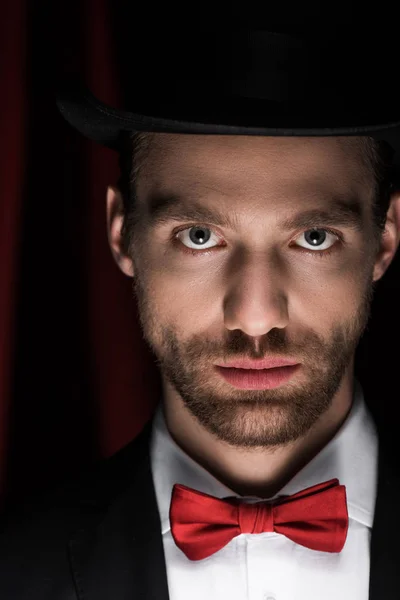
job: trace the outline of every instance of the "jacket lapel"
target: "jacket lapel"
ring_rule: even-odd
[[[125,466],[120,473],[121,477],[126,477],[126,471],[131,470],[130,482],[125,491],[112,503],[108,504],[107,497],[101,501],[97,497],[96,506],[89,504],[85,527],[70,540],[69,548],[71,565],[78,597],[81,600],[157,600],[169,600],[165,562],[161,532],[161,526],[152,478],[149,448],[150,421],[139,436],[129,448],[123,459]],[[110,484],[106,476],[101,484],[100,498],[103,492],[103,488]]]
[[[400,496],[400,477],[393,460],[396,455],[390,449],[383,446],[383,435],[379,439],[378,476],[378,484],[376,505],[371,537],[370,558],[370,589],[369,600],[398,600],[400,596],[400,522],[398,515]]]

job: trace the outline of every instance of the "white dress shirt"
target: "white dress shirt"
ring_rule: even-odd
[[[161,403],[156,409],[150,441],[151,468],[161,523],[170,600],[368,600],[370,557],[370,539],[376,500],[377,476],[378,439],[375,425],[364,399],[361,384],[354,377],[354,395],[352,407],[346,420],[333,439],[274,496],[291,495],[311,486],[335,478],[346,486],[349,520],[348,535],[343,549],[339,554],[312,550],[295,543],[282,534],[271,532],[256,534],[241,534],[230,541],[225,547],[206,559],[192,562],[176,545],[170,531],[169,510],[173,485],[179,483],[219,498],[239,495],[224,485],[183,451],[171,437],[165,423]],[[255,497],[241,497],[246,501],[261,500]]]

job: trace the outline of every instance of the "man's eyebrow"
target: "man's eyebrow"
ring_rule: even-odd
[[[150,230],[172,222],[191,221],[210,224],[237,231],[239,221],[236,214],[227,211],[222,212],[216,207],[210,208],[196,202],[187,203],[181,196],[173,194],[156,194],[147,199],[148,219]],[[292,216],[282,219],[278,224],[278,229],[289,231],[295,229],[310,228],[320,225],[340,226],[352,229],[361,234],[363,230],[363,213],[362,202],[357,196],[346,199],[339,197],[332,197],[325,208],[315,208],[302,211]]]

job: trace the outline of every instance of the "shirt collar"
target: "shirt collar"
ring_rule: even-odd
[[[372,527],[377,492],[376,488],[378,449],[378,439],[376,427],[370,412],[365,402],[361,384],[354,377],[353,402],[347,418],[335,435],[321,451],[294,476],[273,498],[283,495],[291,495],[316,484],[335,478],[346,487],[346,492],[349,518],[354,519],[367,526]],[[241,496],[223,484],[179,447],[169,434],[160,402],[154,415],[150,441],[150,451],[152,474],[163,534],[170,530],[169,511],[173,484],[179,483],[218,498],[225,498],[231,496]],[[242,497],[251,500],[255,497]]]

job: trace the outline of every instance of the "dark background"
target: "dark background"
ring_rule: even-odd
[[[84,78],[102,100],[117,104],[120,92],[115,57],[117,51],[111,3],[105,0],[84,0],[70,3],[16,0],[7,3],[0,24],[0,113],[1,145],[0,178],[2,191],[0,206],[0,491],[3,502],[11,503],[23,496],[53,485],[80,470],[98,458],[110,455],[134,438],[151,415],[159,394],[159,376],[141,336],[129,279],[120,272],[111,257],[106,234],[106,187],[118,179],[117,154],[84,138],[59,115],[55,102],[55,91],[60,78],[76,74]]]
[[[27,495],[52,486],[100,458],[111,455],[134,438],[151,415],[160,393],[160,378],[141,336],[131,289],[131,280],[122,275],[113,261],[107,242],[105,202],[106,187],[118,179],[117,154],[86,139],[64,122],[55,105],[55,90],[61,77],[78,73],[101,100],[117,106],[123,92],[117,66],[126,61],[126,47],[121,40],[117,3],[110,0],[82,0],[78,3],[14,0],[3,5],[0,27],[0,125],[1,137],[0,184],[0,500],[7,506]],[[398,256],[379,285],[373,304],[371,322],[357,353],[356,375],[370,392],[371,406],[377,419],[385,419],[385,430],[396,448],[399,412],[398,347],[399,332],[399,260]],[[139,17],[128,24],[123,18],[125,37],[141,28]],[[151,51],[151,37],[142,52]],[[132,61],[132,77],[136,71]]]

